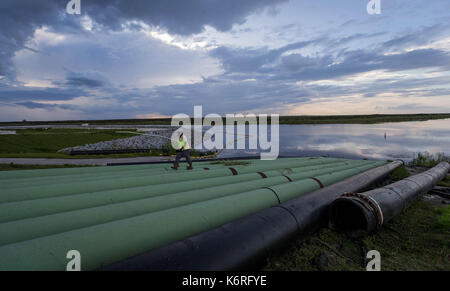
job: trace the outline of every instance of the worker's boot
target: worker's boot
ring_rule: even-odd
[[[188,170],[192,170],[193,169],[192,165],[192,163],[193,162],[189,163],[189,166],[185,168]]]
[[[175,170],[177,170],[179,166],[179,164],[175,162],[174,162],[173,166],[171,168]]]

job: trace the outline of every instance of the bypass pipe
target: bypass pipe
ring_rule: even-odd
[[[2,181],[2,192],[11,189],[17,189],[25,187],[30,187],[50,185],[78,182],[82,183],[93,182],[104,179],[116,179],[144,177],[163,174],[179,174],[187,171],[183,166],[176,171],[169,167],[159,167],[147,169],[142,169],[142,167],[138,167],[135,169],[124,169],[123,171],[105,172],[101,171],[94,173],[58,176],[48,176],[29,178],[13,179]],[[220,164],[211,164],[205,163],[200,166],[196,166],[193,170],[189,170],[190,172],[221,169],[233,168],[233,166],[228,166]],[[257,163],[256,161],[252,161],[249,165],[245,165],[246,167],[262,165],[270,162],[265,161],[262,163]],[[270,165],[275,166],[281,162],[275,162]],[[335,160],[330,162],[342,162],[344,161]],[[302,159],[298,161],[302,164]]]
[[[58,184],[76,182],[84,183],[103,179],[121,178],[136,177],[140,177],[171,173],[176,174],[190,171],[190,172],[220,169],[227,168],[222,165],[213,165],[205,164],[200,167],[195,167],[191,170],[187,170],[185,167],[181,167],[176,171],[170,168],[138,169],[105,173],[101,172],[75,175],[41,177],[17,179],[2,181],[2,190],[20,188],[34,186],[42,186],[55,184],[56,181]]]
[[[105,166],[84,167],[66,168],[45,169],[33,170],[6,171],[0,172],[0,180],[20,179],[27,178],[39,177],[58,176],[62,176],[82,174],[91,173],[108,172],[112,172],[121,171],[128,169],[136,168],[149,169],[161,167],[166,165],[160,164],[144,164],[146,165],[126,166],[109,167]]]
[[[396,168],[402,165],[402,161],[395,161],[351,177],[332,185],[255,213],[212,229],[170,244],[103,267],[98,270],[238,270],[249,270],[257,268],[264,264],[268,255],[273,252],[278,250],[295,238],[303,237],[327,223],[328,205],[342,193],[359,191],[368,187],[375,182],[383,178]]]
[[[160,170],[169,171],[172,162],[151,163],[114,166],[115,167],[101,166],[84,167],[64,168],[43,169],[29,170],[7,171],[0,171],[0,182],[9,181],[33,181],[34,179],[53,178],[53,179],[58,178],[78,176],[84,176],[100,174],[117,173],[125,173],[130,171],[143,170],[151,171],[156,170]],[[197,161],[193,160],[195,168],[204,166],[205,165],[218,165],[216,161],[208,160],[210,161]],[[258,162],[257,160],[241,160],[252,165]],[[298,160],[306,159],[308,158],[294,158]],[[178,170],[182,170],[181,166]]]
[[[82,270],[96,269],[104,265],[119,261],[198,233],[208,230],[269,207],[277,205],[285,199],[289,199],[297,195],[302,195],[320,188],[319,184],[314,179],[308,179],[286,183],[275,187],[259,189],[173,208],[109,222],[15,243],[8,244],[0,247],[0,270],[64,270],[67,263],[66,255],[68,250],[76,249],[83,255]],[[360,172],[375,167],[378,163],[374,163],[359,167]],[[356,168],[347,171],[348,176],[354,175]],[[334,173],[327,175],[335,176],[335,180],[343,177]],[[333,178],[329,177],[326,181],[332,182]],[[320,179],[323,175],[314,178]],[[297,187],[292,187],[295,183]]]
[[[0,180],[2,184],[2,189],[11,188],[18,188],[31,185],[35,186],[58,182],[59,183],[74,181],[84,182],[90,180],[96,180],[103,177],[122,177],[166,173],[164,172],[177,173],[187,171],[185,167],[181,167],[175,172],[171,167],[172,163],[166,163],[162,164],[157,164],[129,166],[121,166],[111,170],[111,167],[76,168],[62,169],[28,170],[14,171],[13,175],[8,175],[2,179],[0,174]],[[217,168],[224,168],[226,166],[216,161],[211,161],[207,162],[196,162],[193,171],[202,170],[209,170]],[[267,161],[253,160],[241,160],[241,162],[248,163],[248,166],[262,163],[267,163]],[[306,158],[297,158],[297,160],[303,160]],[[34,176],[28,177],[30,173]]]
[[[400,213],[414,202],[420,195],[428,192],[440,181],[446,176],[450,168],[449,163],[443,162],[435,167],[421,174],[415,175],[381,188],[362,193],[345,193],[331,204],[330,209],[330,227],[336,230],[345,232],[352,236],[357,237],[369,234],[379,228],[385,223]]]
[[[65,168],[30,170],[8,171],[0,171],[0,180],[8,180],[15,179],[51,177],[77,175],[89,174],[121,172],[140,169],[160,169],[168,167],[168,162],[162,163],[142,164],[130,165],[116,166],[112,167],[104,166],[87,167]],[[242,160],[248,162],[253,165],[261,161],[259,160],[248,159],[250,160]],[[209,161],[203,162],[203,161],[198,164],[213,164],[217,161]],[[310,159],[306,157],[304,158],[294,158],[288,160],[298,160],[298,161]],[[275,162],[279,162],[286,159],[280,159]]]
[[[197,190],[224,185],[232,185],[239,183],[264,179],[283,175],[284,170],[272,170],[263,172],[204,179],[168,184],[162,184],[139,187],[135,187],[123,189],[94,192],[70,195],[4,203],[0,203],[0,223],[4,222],[53,214],[63,212],[71,211],[84,208],[89,208],[147,198],[166,196],[170,194],[192,190]],[[351,161],[343,163],[337,163],[304,167],[292,168],[290,173],[300,173],[305,177],[313,175],[326,173],[330,171],[337,171],[354,166],[368,164],[360,161]]]
[[[368,165],[357,168],[348,165],[339,167],[322,169],[287,175],[282,175],[250,181],[182,192],[143,199],[136,200],[97,207],[90,207],[79,210],[60,213],[27,219],[23,219],[4,223],[0,223],[0,245],[8,244],[80,228],[158,211],[204,201],[230,195],[267,187],[276,192],[284,193],[276,190],[279,186],[287,183],[306,179],[306,185],[311,185],[317,188],[316,184],[319,179],[323,180],[327,183],[332,183],[341,177],[340,175],[323,175],[335,172],[352,174],[363,169],[373,167]],[[308,178],[316,175],[319,178]],[[286,199],[285,197],[277,196],[281,199]],[[294,187],[299,187],[298,182]]]
[[[83,183],[77,182],[70,182],[60,183],[56,180],[53,184],[42,185],[37,187],[33,186],[2,190],[0,193],[0,203],[33,199],[84,193],[116,189],[122,189],[141,186],[161,184],[202,179],[209,178],[258,172],[268,170],[315,165],[326,164],[339,161],[341,159],[319,158],[313,159],[277,161],[271,161],[263,164],[252,166],[239,166],[227,167],[205,171],[193,171],[177,173],[166,173],[162,174],[133,177],[115,178],[104,178],[93,181],[88,181]]]

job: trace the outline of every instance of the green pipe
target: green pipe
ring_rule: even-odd
[[[125,169],[120,166],[121,170],[115,169],[112,171],[108,169],[116,167],[97,167],[94,173],[91,168],[86,168],[85,172],[63,175],[57,175],[58,173],[54,175],[43,175],[47,173],[45,172],[41,175],[39,175],[39,170],[31,170],[35,175],[32,177],[16,178],[12,179],[12,178],[2,181],[2,185],[17,185],[25,183],[40,183],[43,181],[49,181],[53,183],[56,181],[63,181],[73,179],[91,179],[95,177],[121,176],[119,175],[127,176],[131,176],[135,174],[144,173],[151,174],[168,172],[173,173],[178,173],[186,171],[185,167],[181,167],[176,171],[171,168],[172,164],[160,164],[156,165],[150,165],[151,167],[144,167],[143,165],[129,166]],[[215,164],[204,162],[195,164],[194,170],[203,170],[205,167],[210,168],[215,168],[226,167],[222,164]],[[283,163],[286,161],[281,159],[273,162],[273,164]],[[248,165],[255,165],[260,163],[250,161]],[[30,170],[24,170],[26,171],[13,171],[16,172],[29,172]],[[42,170],[44,171],[52,171],[56,169]],[[301,161],[307,159],[295,159],[301,162]],[[265,161],[263,162],[267,163],[270,161]]]
[[[8,189],[0,194],[0,203],[47,197],[59,196],[115,189],[121,189],[140,186],[169,183],[176,182],[224,176],[230,176],[234,173],[229,169],[215,169],[207,171],[198,171],[178,173],[172,173],[148,176],[140,177],[132,177],[105,179],[101,179],[94,181],[90,181],[83,183],[76,182],[59,184],[55,180],[55,184],[36,187],[31,186],[14,189]],[[237,173],[242,174],[280,168],[295,167],[312,165],[325,164],[337,161],[334,159],[313,159],[304,161],[287,161],[284,163],[268,163],[263,165],[249,166],[238,166],[232,167]]]
[[[90,173],[73,175],[55,176],[49,176],[28,178],[5,180],[7,181],[2,182],[2,190],[20,188],[30,186],[39,186],[49,184],[55,184],[55,178],[59,184],[71,182],[81,182],[94,181],[105,178],[119,178],[132,177],[145,176],[164,173],[168,172],[173,173],[178,173],[187,171],[185,167],[181,167],[176,171],[170,168],[172,166],[165,163],[166,167],[160,167],[148,169],[143,169],[139,167],[135,169],[130,168],[125,171],[104,172],[94,173],[96,174]],[[221,164],[212,164],[203,163],[195,165],[193,171],[202,171],[206,168],[211,170],[228,167]],[[271,163],[267,161],[263,161],[266,163]]]
[[[146,198],[168,194],[229,184],[233,184],[246,181],[263,179],[261,175],[256,173],[247,174],[189,181],[180,182],[169,185],[162,184],[114,190],[110,190],[91,193],[84,193],[80,194],[20,201],[0,204],[0,222],[4,222],[34,217],[79,209],[104,205]],[[300,175],[309,175],[306,172],[314,171],[318,171],[332,167],[337,171],[348,165],[357,165],[363,162],[350,161],[331,164],[292,168],[292,173],[300,172]],[[277,170],[265,171],[264,174],[268,177],[273,177],[282,175],[283,169]],[[316,176],[316,172],[310,174]]]
[[[271,186],[270,189],[277,193],[281,203],[289,200],[304,194],[306,194],[321,188],[320,184],[316,180],[310,179],[306,179],[284,185]],[[378,166],[381,165],[378,163],[373,163],[361,166],[337,172],[330,173],[328,174],[315,176],[316,179],[320,181],[323,187],[328,186],[345,179]]]
[[[315,175],[351,169],[354,166],[344,165],[346,166],[324,168],[317,170],[294,174],[287,177],[279,176],[255,180],[188,191],[172,194],[136,200],[99,207],[92,207],[75,211],[66,212],[4,223],[0,223],[0,245],[12,243],[71,230],[88,226],[126,218],[166,209],[217,198],[228,195],[281,184],[287,183]]]
[[[15,183],[39,181],[46,179],[65,179],[85,177],[87,178],[92,177],[94,173],[95,176],[102,175],[125,174],[129,173],[147,171],[147,172],[168,171],[172,172],[172,163],[165,163],[163,164],[155,164],[135,165],[121,166],[107,167],[101,166],[97,167],[83,168],[54,169],[36,170],[5,171],[0,173],[0,180],[4,183]],[[215,161],[207,161],[203,162],[198,162],[194,163],[194,169],[203,169],[205,166],[210,168],[224,166],[224,165]],[[239,160],[239,162],[249,163],[247,165],[253,165],[258,164],[261,160]],[[181,167],[176,171],[185,171],[185,167]],[[9,175],[3,179],[1,175]],[[297,160],[306,159],[304,158],[297,158]],[[29,177],[30,173],[34,176]]]
[[[54,184],[55,179],[62,181],[73,179],[91,179],[97,177],[117,175],[131,176],[135,174],[142,173],[175,172],[171,167],[173,164],[156,164],[154,165],[142,165],[124,166],[106,167],[84,168],[56,169],[34,170],[13,171],[7,172],[5,171],[6,174],[11,174],[16,176],[22,172],[25,174],[33,173],[34,177],[29,177],[26,175],[23,177],[8,177],[2,180],[2,185],[36,184],[34,183],[46,184],[42,182],[49,181]],[[203,170],[204,167],[213,168],[226,167],[222,164],[217,164],[213,161],[209,162],[194,163],[194,170]],[[238,161],[248,163],[248,165],[258,165],[262,163],[283,163],[287,159],[280,159],[276,161],[243,160]],[[301,161],[311,159],[309,158],[297,158],[290,161],[296,160]],[[175,173],[186,171],[185,167],[181,167]],[[69,170],[72,172],[76,170],[76,172],[68,174]]]
[[[277,204],[278,201],[270,190],[266,189],[262,193],[258,191],[247,192],[243,195],[229,196],[204,202],[130,218],[35,239],[0,247],[0,270],[65,270],[67,262],[66,255],[69,250],[78,250],[81,255],[81,270],[90,270],[137,254],[204,230],[209,229],[240,217]]]
[[[262,179],[261,175],[254,173],[249,174],[211,178],[192,181],[184,181],[170,185],[166,184],[162,184],[113,190],[54,197],[4,203],[0,203],[0,222],[3,222],[46,215],[62,212],[123,202],[159,196],[173,193],[226,184],[237,183],[245,181],[258,180]],[[267,171],[265,175],[272,176],[279,176],[282,174],[277,171]]]
[[[298,188],[304,184],[303,180],[277,186],[276,193],[269,189],[260,189],[165,210],[65,232],[7,245],[0,247],[0,270],[64,270],[68,261],[65,256],[69,250],[78,250],[81,254],[81,266],[83,270],[95,269],[103,265],[112,263],[189,236],[212,228],[279,203],[279,197],[286,197],[291,195],[292,185],[296,183],[298,196],[314,187]],[[375,167],[375,163],[366,166]]]
[[[185,167],[181,167],[176,171],[168,167],[169,168],[151,169],[144,169],[105,173],[85,174],[76,175],[56,176],[40,177],[8,180],[2,183],[2,190],[19,188],[31,186],[40,186],[48,184],[54,184],[56,179],[58,183],[79,182],[95,181],[95,180],[108,178],[110,179],[115,178],[138,177],[168,173],[181,173],[187,171]],[[191,171],[204,171],[206,167],[211,170],[213,169],[226,168],[222,165],[203,165],[201,167],[197,166]]]
[[[49,176],[57,176],[74,175],[84,173],[110,172],[121,171],[134,167],[137,168],[137,167],[145,169],[155,168],[165,164],[147,164],[145,165],[121,166],[103,166],[87,167],[65,168],[42,169],[30,170],[6,171],[0,172],[0,180],[18,179]]]
[[[45,169],[33,170],[4,171],[0,171],[0,180],[5,180],[18,179],[38,177],[53,176],[55,177],[58,176],[75,175],[89,173],[96,173],[115,172],[126,171],[136,169],[158,169],[167,167],[171,164],[164,163],[159,164],[148,164],[136,165],[114,166],[104,166],[88,167],[66,168]],[[257,164],[261,160],[255,160],[252,159],[248,160],[238,160],[248,162],[251,164]],[[201,164],[213,164],[215,161],[209,161],[207,162],[201,162]],[[310,158],[295,158],[290,160],[305,160]],[[284,159],[278,159],[281,160],[286,160]]]
[[[53,185],[56,182],[60,184],[71,180],[69,179],[84,180],[96,178],[96,180],[100,179],[104,179],[137,175],[172,173],[177,173],[186,172],[185,167],[181,167],[176,171],[170,168],[172,164],[164,164],[164,168],[159,165],[159,167],[145,168],[142,165],[132,166],[134,168],[129,168],[118,171],[107,171],[112,167],[98,167],[95,173],[92,172],[92,168],[85,168],[85,173],[78,173],[69,175],[57,176],[59,175],[54,176],[38,175],[40,170],[31,170],[36,173],[34,177],[28,178],[7,179],[1,184],[11,187],[18,185],[39,183],[44,184],[50,181]],[[301,163],[311,161],[311,159],[280,159],[275,161],[263,161],[263,163],[252,162],[247,166],[266,165],[274,165],[283,164],[287,162],[297,162]],[[204,168],[216,169],[229,167],[221,164],[217,164],[199,163],[201,166],[194,167],[194,171],[199,170],[204,170]],[[329,159],[319,158],[323,160],[338,160],[336,159]],[[16,172],[31,172],[29,171],[13,171]],[[54,169],[50,169],[48,170],[42,170],[43,171],[56,170]],[[19,188],[21,186],[15,186]]]

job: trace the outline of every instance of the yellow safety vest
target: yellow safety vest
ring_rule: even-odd
[[[179,141],[179,149],[180,149],[184,147],[184,150],[189,150],[190,148],[189,144],[187,140],[185,140],[184,135]]]

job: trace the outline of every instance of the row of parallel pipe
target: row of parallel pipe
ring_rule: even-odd
[[[272,253],[278,251],[292,241],[306,236],[320,227],[325,226],[328,221],[328,206],[343,193],[359,191],[367,188],[378,180],[382,179],[403,163],[399,161],[395,161],[358,174],[331,185],[262,210],[220,226],[163,246],[99,268],[99,270],[161,270],[198,271],[255,270],[266,263],[266,258]]]
[[[82,268],[86,270],[95,269],[139,254],[205,231],[330,185],[383,164],[379,162],[321,158],[304,158],[300,159],[283,159],[273,162],[256,162],[247,166],[219,167],[208,170],[121,178],[104,176],[97,180],[84,183],[64,181],[35,186],[28,186],[9,189],[0,194],[0,207],[7,205],[0,212],[1,219],[0,228],[0,270],[64,270],[67,262],[66,255],[69,250],[78,250],[82,256]],[[4,215],[8,208],[13,210]],[[46,171],[45,175],[52,176]]]

